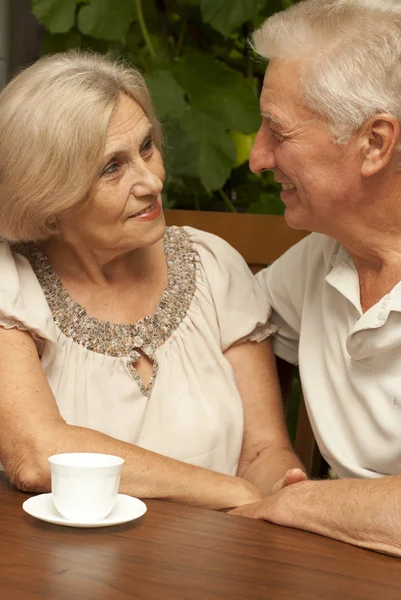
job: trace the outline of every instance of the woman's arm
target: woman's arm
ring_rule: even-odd
[[[0,327],[0,457],[9,478],[17,487],[26,491],[43,492],[50,491],[50,474],[47,459],[52,454],[68,452],[98,452],[118,455],[125,459],[121,481],[121,492],[127,494],[144,498],[161,498],[216,509],[233,507],[257,501],[262,496],[255,486],[243,479],[220,474],[181,462],[115,439],[96,431],[66,424],[60,414],[55,400],[40,363],[34,341],[29,333],[13,329],[6,330]]]
[[[263,342],[246,342],[232,346],[224,353],[233,368],[238,388],[243,402],[244,414],[244,433],[242,450],[237,475],[251,482],[262,491],[263,495],[268,495],[291,483],[295,483],[306,478],[303,466],[293,451],[286,429],[280,389],[270,339]],[[287,473],[293,469],[298,469],[292,473]]]

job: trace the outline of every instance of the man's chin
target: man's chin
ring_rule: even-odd
[[[292,207],[290,208],[286,207],[284,213],[284,217],[287,224],[290,228],[298,230],[305,230],[307,231],[311,229],[308,226],[307,219],[301,214],[297,207]]]

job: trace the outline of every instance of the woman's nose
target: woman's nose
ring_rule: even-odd
[[[164,169],[161,168],[157,169],[153,169],[147,165],[143,165],[141,169],[140,173],[136,172],[133,187],[133,192],[136,197],[151,195],[157,195],[163,190],[164,173]]]
[[[263,123],[257,134],[250,154],[249,166],[251,171],[255,173],[274,169],[276,165],[272,142],[268,129]]]

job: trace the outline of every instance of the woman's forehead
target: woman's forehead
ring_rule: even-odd
[[[111,147],[123,140],[128,140],[135,141],[143,138],[143,135],[147,133],[152,126],[145,113],[139,104],[127,96],[122,95],[119,99],[110,119],[106,134],[106,151],[109,152]]]

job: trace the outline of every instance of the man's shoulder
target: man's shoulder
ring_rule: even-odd
[[[331,254],[333,251],[338,252],[339,243],[332,238],[324,234],[313,232],[311,232],[295,245],[297,247],[305,247],[305,249]]]
[[[271,296],[272,305],[276,305],[273,296],[283,298],[289,295],[292,304],[301,306],[308,288],[316,291],[322,285],[328,273],[332,270],[335,258],[341,247],[337,241],[325,235],[317,233],[311,233],[289,249],[270,266],[258,273],[256,277],[264,288],[266,293]]]
[[[333,259],[338,253],[341,245],[335,240],[326,235],[318,233],[311,233],[294,246],[288,250],[278,262],[282,260],[287,263],[291,263],[302,271],[307,271],[311,270],[315,271],[320,268],[326,271],[332,265]]]

